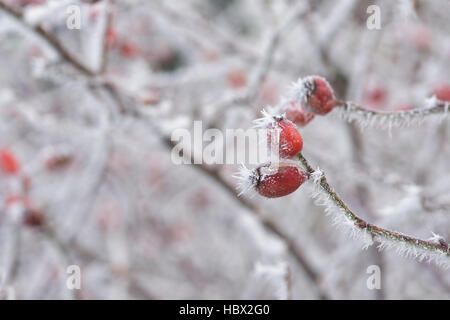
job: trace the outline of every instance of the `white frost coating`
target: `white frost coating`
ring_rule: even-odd
[[[311,176],[315,186],[313,190],[312,196],[316,205],[325,207],[325,214],[332,216],[333,224],[340,229],[344,229],[352,239],[354,239],[361,243],[363,249],[367,248],[377,241],[379,250],[388,249],[394,249],[400,255],[409,258],[414,258],[420,261],[434,262],[439,266],[446,269],[450,268],[450,257],[445,253],[435,250],[422,248],[419,242],[415,244],[403,241],[399,239],[391,238],[387,235],[383,237],[379,235],[373,235],[364,229],[358,227],[348,217],[344,209],[338,206],[328,193],[323,190],[320,184],[320,179],[323,175],[322,171],[318,173],[314,172]]]
[[[430,241],[434,243],[439,244],[443,241],[445,242],[445,241],[444,237],[440,235],[433,232],[430,233],[432,233],[432,237],[428,238],[428,241]]]
[[[271,107],[267,107],[267,110],[264,108],[261,112],[263,116],[263,117],[253,120],[254,125],[253,128],[266,128],[277,123],[277,121],[283,120],[287,119],[285,113],[279,114],[275,108]]]
[[[244,164],[241,164],[241,165],[237,174],[233,175],[233,178],[236,178],[238,181],[237,187],[238,193],[239,191],[238,196],[240,196],[254,189],[256,186],[258,179],[257,175],[255,171],[255,170],[248,169]]]
[[[448,111],[450,107],[450,102],[439,101],[434,95],[426,100],[424,108],[401,111],[387,112],[379,112],[362,108],[352,102],[348,102],[335,108],[334,114],[349,122],[356,122],[361,128],[374,127],[390,130],[395,127],[408,127],[414,125],[419,125],[423,122],[425,117],[434,113],[438,113],[436,109],[441,103],[443,106],[442,119],[448,116]]]

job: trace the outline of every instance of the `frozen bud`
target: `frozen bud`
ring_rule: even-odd
[[[334,94],[333,90],[329,84],[324,78],[317,76],[309,76],[299,80],[291,87],[291,97],[305,107],[307,111],[320,115],[324,115],[328,113],[338,104]]]

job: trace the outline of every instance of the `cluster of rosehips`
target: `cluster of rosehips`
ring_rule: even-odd
[[[251,171],[243,170],[243,175],[240,177],[243,191],[249,188],[254,188],[260,195],[270,198],[282,197],[291,193],[298,189],[307,178],[307,172],[294,161],[290,159],[301,152],[303,145],[303,139],[295,124],[304,126],[308,123],[317,115],[324,115],[328,113],[338,104],[332,89],[326,80],[317,76],[309,76],[298,81],[293,85],[290,97],[274,110],[276,115],[264,112],[265,118],[255,121],[268,129],[268,143],[273,153],[277,151],[282,160],[275,166],[271,163],[263,164]]]
[[[24,225],[34,227],[42,225],[44,219],[42,212],[35,208],[28,197],[24,195],[11,194],[5,198],[4,206],[13,220],[21,219]],[[20,162],[13,152],[6,148],[0,149],[0,171],[3,175],[15,177],[20,175],[21,171],[21,166]],[[22,184],[25,188],[29,183],[29,181],[26,177],[22,177]]]

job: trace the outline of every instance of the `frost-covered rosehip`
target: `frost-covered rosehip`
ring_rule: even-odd
[[[20,170],[20,164],[18,160],[13,153],[9,150],[5,148],[1,149],[0,150],[0,168],[4,173],[12,175],[17,174]]]
[[[294,156],[301,152],[303,145],[303,139],[296,126],[290,121],[285,118],[285,115],[272,115],[263,110],[263,118],[255,120],[256,127],[268,128],[267,141],[272,152],[277,153],[280,157],[285,158],[293,157]]]
[[[260,195],[269,198],[275,198],[285,196],[297,190],[307,178],[306,172],[296,164],[292,162],[281,162],[276,166],[272,166],[270,163],[264,164],[252,170],[243,167],[240,173],[237,177],[240,181],[239,187],[241,191],[240,194],[252,189],[256,190]]]
[[[324,78],[317,76],[309,76],[299,80],[292,86],[292,97],[305,107],[307,111],[320,115],[324,115],[328,113],[338,104],[334,94],[333,90],[329,84]]]
[[[286,104],[286,106],[284,109],[285,115],[286,113],[286,118],[291,121],[297,125],[304,127],[305,126],[314,119],[315,115],[313,113],[309,112],[300,104],[294,101],[293,102]]]
[[[450,102],[450,84],[443,84],[435,88],[433,92],[437,99],[441,100],[442,101]]]
[[[377,109],[382,109],[387,99],[388,93],[386,89],[384,87],[380,86],[371,86],[366,89],[364,93],[364,98],[367,108],[372,109],[379,110]]]

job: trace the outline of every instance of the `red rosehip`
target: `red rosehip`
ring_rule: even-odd
[[[44,0],[15,0],[17,1],[17,5],[22,7],[31,6],[36,6],[41,5],[45,3]]]
[[[405,26],[406,30],[404,37],[408,43],[414,47],[419,50],[426,50],[430,48],[431,42],[431,37],[430,30],[425,25],[417,24],[409,24]]]
[[[243,70],[237,69],[231,71],[226,75],[226,79],[229,86],[234,89],[238,89],[244,87],[247,83],[247,79],[246,75]]]
[[[302,149],[303,145],[303,141],[301,136],[299,132],[294,124],[288,120],[280,120],[276,121],[269,125],[268,138],[268,142],[271,148],[274,152],[278,151],[279,156],[283,158],[287,158],[292,157],[298,154]]]
[[[275,198],[285,196],[297,190],[306,179],[307,175],[305,171],[296,165],[288,163],[280,163],[276,172],[270,172],[275,170],[268,165],[261,166],[254,171],[257,179],[255,187],[259,194],[268,198]]]
[[[3,172],[9,174],[13,175],[18,173],[20,170],[20,164],[18,160],[12,152],[7,149],[1,149],[0,152],[0,167]]]
[[[450,84],[443,84],[435,88],[433,92],[437,99],[441,100],[442,101],[450,102]]]
[[[302,80],[301,84],[303,88],[300,88],[302,95],[302,101],[300,101],[305,108],[310,112],[320,115],[324,115],[328,113],[337,105],[337,101],[335,97],[334,93],[331,87],[325,79],[321,77],[317,76],[309,76]]]
[[[286,113],[286,118],[296,124],[303,127],[306,126],[309,122],[313,120],[315,116],[313,113],[309,112],[301,105],[293,101],[293,102],[289,103],[285,109],[282,111]]]

